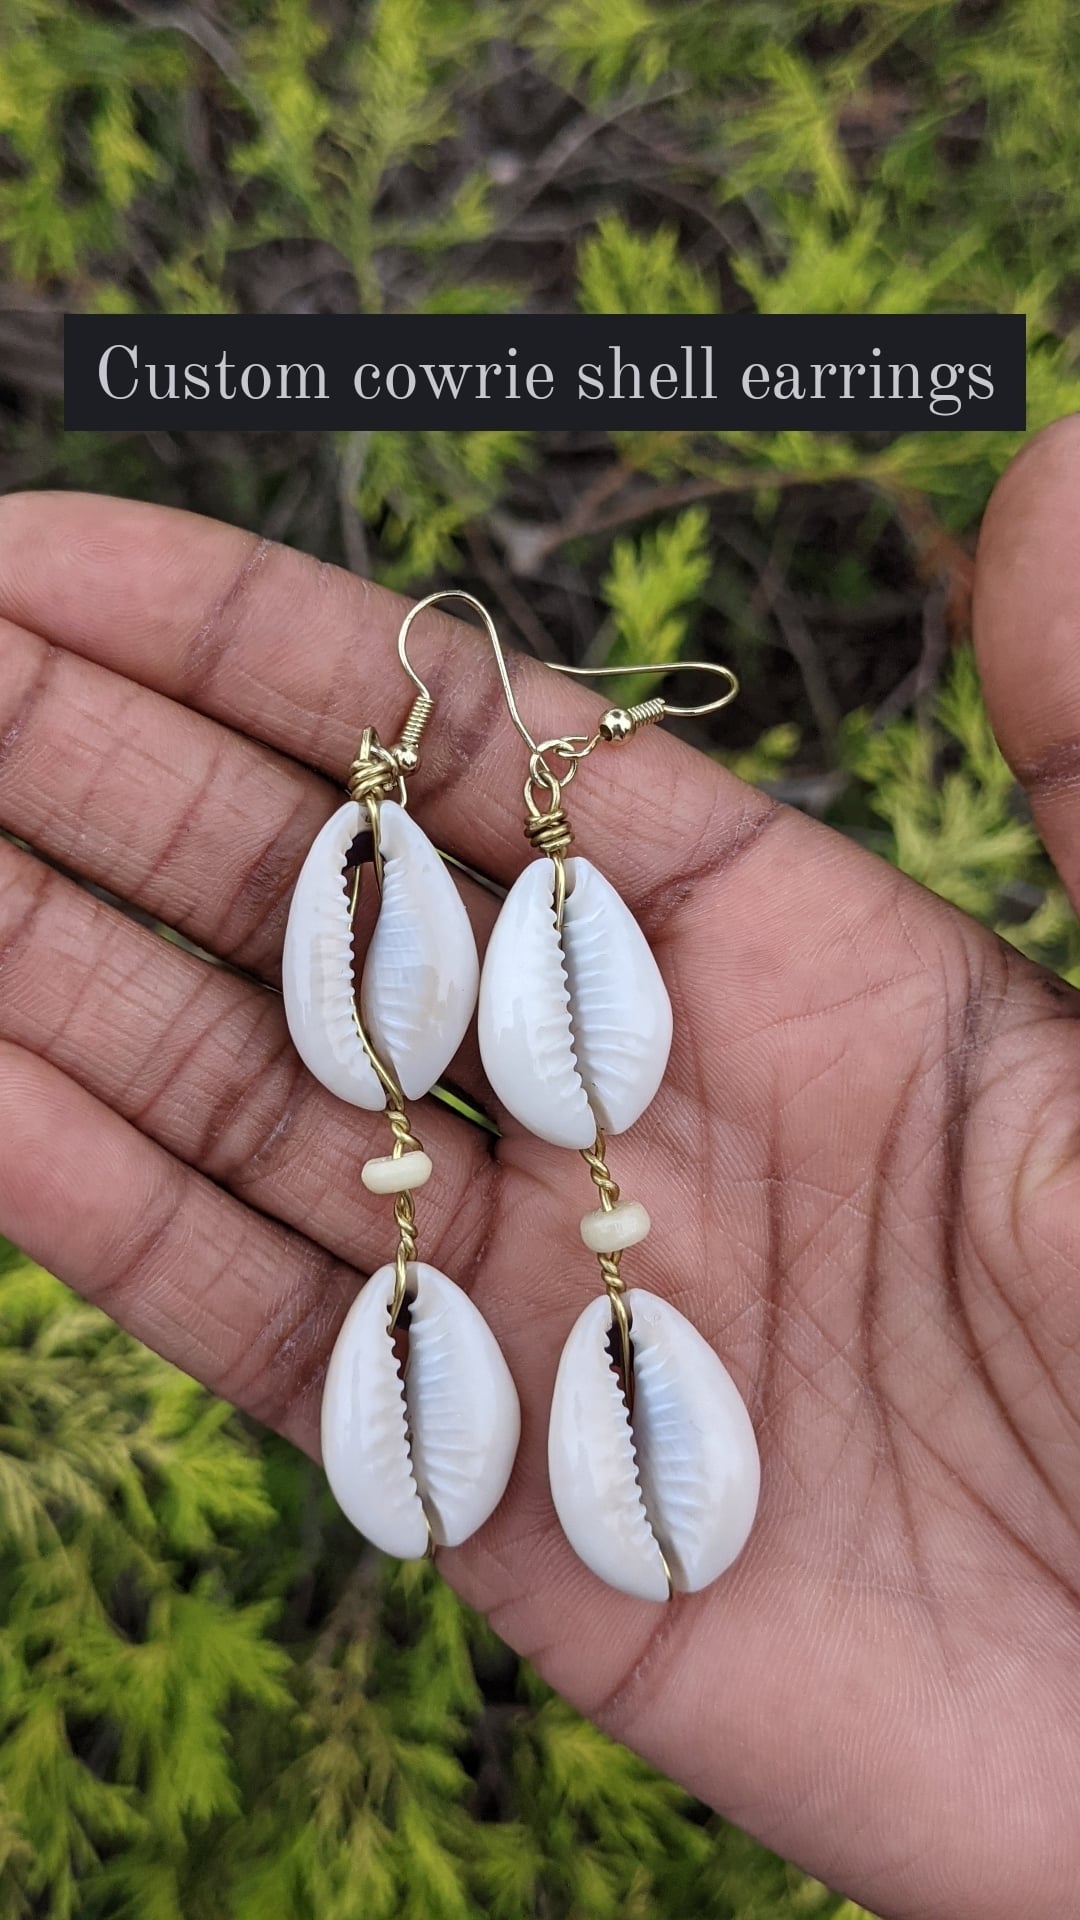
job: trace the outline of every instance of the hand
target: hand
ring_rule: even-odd
[[[748,1398],[765,1471],[759,1522],[741,1563],[710,1590],[660,1611],[604,1589],[575,1560],[555,1524],[545,1481],[546,1416],[561,1342],[597,1283],[576,1227],[592,1193],[581,1161],[509,1127],[499,1145],[430,1101],[414,1115],[437,1171],[421,1202],[422,1253],[472,1291],[507,1354],[524,1407],[522,1450],[504,1506],[467,1548],[439,1555],[445,1575],[581,1710],[759,1836],[884,1914],[994,1920],[1072,1908],[1080,1866],[1080,997],[892,869],[656,731],[585,766],[570,794],[578,844],[619,887],[653,942],[674,1000],[676,1041],[661,1095],[633,1133],[611,1143],[612,1173],[653,1215],[652,1237],[632,1255],[633,1281],[668,1295],[714,1344]],[[381,1118],[344,1107],[310,1080],[291,1050],[275,984],[291,883],[368,721],[390,733],[408,704],[393,648],[403,604],[396,596],[234,529],[168,510],[78,495],[10,497],[0,516],[0,826],[232,964],[213,968],[7,842],[0,852],[0,1229],[181,1367],[314,1452],[322,1371],[337,1327],[363,1276],[392,1253],[390,1213],[360,1186],[361,1162],[386,1146]],[[989,705],[1067,885],[1080,896],[1080,560],[1072,534],[1080,497],[1080,433],[1073,421],[1031,443],[994,496],[979,551],[978,644]],[[485,640],[443,615],[428,614],[413,649],[438,701],[412,805],[443,847],[507,884],[530,855],[520,827],[522,763]],[[519,702],[538,735],[588,727],[598,700],[538,667],[517,664]],[[455,1074],[483,1100],[478,1061],[467,1051]],[[472,884],[466,892],[483,936],[494,904]]]

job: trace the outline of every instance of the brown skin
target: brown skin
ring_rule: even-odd
[[[654,732],[588,762],[569,793],[579,846],[607,872],[641,918],[674,997],[676,1042],[662,1092],[640,1124],[611,1148],[615,1177],[652,1212],[653,1234],[632,1256],[633,1282],[666,1293],[716,1345],[748,1398],[765,1470],[759,1524],[740,1565],[709,1591],[660,1611],[604,1589],[572,1557],[545,1489],[545,1421],[560,1344],[597,1280],[576,1233],[591,1190],[581,1161],[508,1127],[498,1147],[429,1101],[414,1116],[438,1171],[421,1198],[422,1252],[470,1289],[503,1346],[522,1395],[523,1445],[504,1506],[468,1547],[439,1557],[448,1579],[580,1709],[753,1832],[885,1915],[1011,1920],[1072,1910],[1080,1870],[1080,997],[872,856],[755,792],[670,738]],[[332,806],[362,723],[393,733],[408,704],[393,652],[402,603],[395,596],[227,527],[154,507],[75,495],[36,495],[0,504],[0,825],[236,963],[217,970],[144,930],[24,851],[0,842],[0,1228],[158,1350],[314,1452],[322,1370],[346,1304],[390,1247],[388,1208],[361,1189],[360,1164],[387,1145],[379,1119],[341,1106],[298,1066],[274,995],[289,890],[305,849]],[[1080,893],[1080,428],[1070,420],[1032,441],[1001,482],[986,516],[978,559],[977,642],[988,702],[1067,885]],[[446,848],[507,884],[530,856],[519,825],[523,757],[477,634],[433,613],[413,634],[439,703],[412,806]],[[519,662],[518,699],[539,733],[588,726],[595,696]],[[459,1077],[483,1091],[475,1054],[466,1049]],[[492,904],[469,888],[482,932]]]

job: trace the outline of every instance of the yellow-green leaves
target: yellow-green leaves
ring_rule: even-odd
[[[823,212],[849,214],[855,202],[854,182],[838,129],[838,106],[850,87],[845,75],[813,64],[780,42],[768,42],[760,50],[759,69],[764,84],[756,104],[734,116],[729,135],[733,150],[733,165],[726,184],[727,194],[743,193],[750,188],[795,186]]]
[[[552,59],[561,73],[569,80],[584,78],[594,101],[604,100],[618,87],[630,82],[645,88],[663,79],[672,62],[674,45],[669,11],[643,0],[558,0],[558,4],[538,10],[531,37],[538,50]]]
[[[529,438],[521,433],[480,429],[469,431],[393,431],[370,436],[356,498],[362,517],[379,520],[385,555],[382,577],[388,584],[403,586],[458,566],[456,542],[466,525],[493,505],[511,467],[527,458]]]
[[[92,253],[118,243],[123,232],[122,218],[145,183],[161,177],[162,162],[138,121],[155,98],[171,95],[175,104],[187,72],[186,52],[174,36],[146,30],[123,34],[57,0],[12,0],[0,25],[0,134],[17,161],[9,177],[0,181],[0,243],[7,247],[13,273],[23,283],[79,273]]]
[[[718,292],[707,276],[681,255],[678,232],[668,224],[646,232],[630,228],[618,213],[606,214],[583,243],[578,254],[578,302],[583,311],[600,314],[663,313],[709,314],[718,311]]]
[[[13,1828],[8,1913],[21,1913],[16,1888],[51,1914],[81,1914],[85,1886],[107,1856],[128,1860],[138,1885],[151,1859],[185,1846],[193,1824],[237,1812],[239,1794],[230,1727],[239,1702],[257,1703],[269,1714],[293,1713],[291,1697],[281,1684],[288,1660],[268,1632],[275,1609],[269,1602],[237,1603],[223,1582],[225,1567],[273,1521],[260,1463],[228,1410],[7,1249],[0,1263],[0,1795]]]
[[[924,885],[996,928],[1012,944],[1073,980],[1080,979],[1080,926],[1044,853],[1011,774],[994,740],[970,651],[957,653],[936,701],[933,724],[904,716],[877,730],[862,715],[849,716],[842,733],[842,758],[862,787],[871,814],[886,824],[887,835],[870,835],[873,844]]]
[[[237,48],[235,65],[230,61],[234,83],[257,125],[253,137],[233,148],[229,164],[239,176],[267,175],[302,203],[311,216],[318,222],[318,147],[334,116],[326,91],[312,78],[311,64],[326,45],[328,32],[311,13],[306,0],[275,0],[262,21],[243,35]]]
[[[611,666],[655,662],[660,668],[677,660],[683,652],[689,626],[711,571],[707,510],[696,505],[637,539],[617,538],[612,547],[610,568],[601,586],[613,619],[616,635],[604,663]],[[602,684],[613,705],[649,698],[663,678],[662,670],[655,676],[642,674]]]

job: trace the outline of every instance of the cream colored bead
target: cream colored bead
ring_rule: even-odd
[[[643,1241],[650,1231],[651,1221],[645,1207],[637,1201],[619,1201],[610,1212],[599,1208],[584,1215],[580,1224],[581,1236],[586,1247],[595,1254],[608,1254],[628,1248]]]
[[[430,1157],[423,1150],[408,1151],[396,1158],[389,1156],[374,1158],[365,1163],[361,1171],[362,1182],[369,1191],[378,1194],[393,1194],[422,1187],[430,1179],[433,1169]]]

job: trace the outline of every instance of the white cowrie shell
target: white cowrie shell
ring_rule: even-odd
[[[583,1562],[609,1585],[646,1600],[668,1599],[665,1559],[676,1591],[694,1592],[708,1585],[736,1559],[749,1535],[757,1507],[760,1479],[758,1450],[749,1415],[727,1369],[697,1330],[669,1303],[636,1287],[627,1291],[634,1362],[634,1402],[632,1424],[610,1349],[611,1307],[605,1294],[588,1304],[570,1332],[558,1367],[549,1428],[549,1477],[554,1504],[567,1538]]]
[[[428,1550],[428,1522],[436,1545],[458,1546],[495,1511],[509,1478],[520,1435],[519,1404],[509,1369],[486,1322],[466,1294],[439,1270],[422,1262],[409,1265],[410,1300],[407,1360],[403,1380],[388,1323],[395,1282],[393,1263],[380,1268],[366,1283],[343,1322],[328,1365],[321,1412],[322,1454],[331,1490],[348,1519],[380,1549],[401,1558],[422,1557]]]
[[[604,876],[585,858],[566,860],[567,891],[561,936],[554,920],[554,865],[546,857],[528,865],[508,893],[491,936],[481,976],[478,1038],[486,1074],[500,1101],[520,1123],[547,1142],[579,1149],[591,1147],[599,1128],[616,1135],[632,1125],[654,1097],[667,1063],[673,1029],[670,1002],[652,952],[630,911]]]
[[[467,912],[449,873],[426,834],[396,802],[384,801],[380,809],[380,848],[385,865],[379,915],[364,963],[360,995],[361,1017],[376,1053],[394,1072],[407,1099],[426,1094],[459,1048],[476,1001],[479,968]],[[345,859],[368,814],[351,800],[338,809],[317,836],[300,870],[289,913],[283,955],[283,991],[286,1017],[295,1047],[311,1071],[335,1096],[373,1111],[385,1107],[385,1093],[357,1034],[354,1010],[353,938],[344,879]]]

